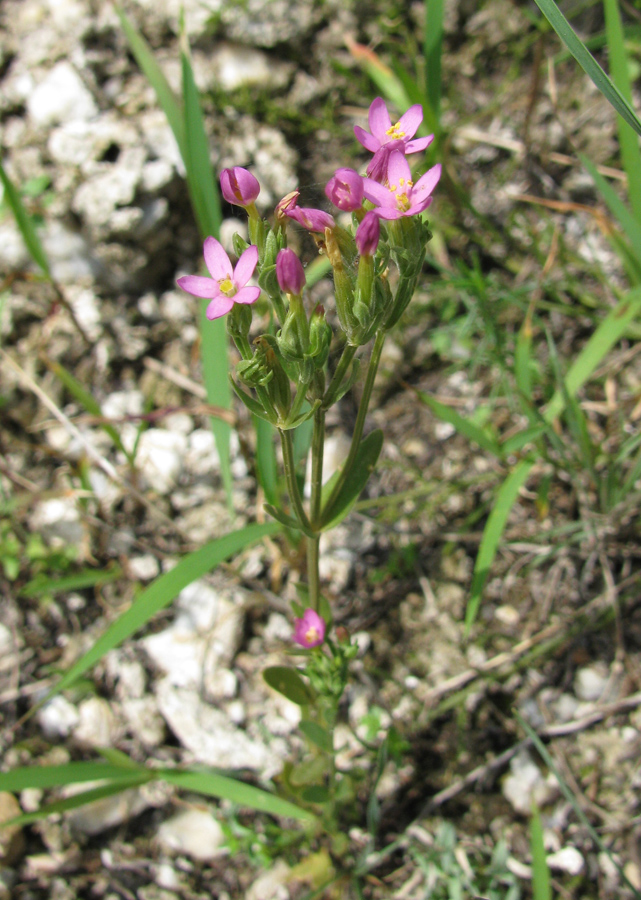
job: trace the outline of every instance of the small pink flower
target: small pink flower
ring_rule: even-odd
[[[285,293],[300,295],[302,292],[306,282],[305,273],[301,262],[297,255],[290,248],[285,248],[280,250],[277,256],[276,263],[276,273],[279,286]]]
[[[228,313],[235,303],[250,304],[254,303],[260,295],[260,288],[246,285],[256,268],[258,260],[258,249],[253,244],[242,253],[234,269],[226,252],[220,243],[214,237],[207,237],[204,244],[204,256],[206,265],[212,278],[189,275],[178,278],[177,283],[182,289],[196,296],[212,300],[206,311],[207,318],[211,320],[218,318]]]
[[[285,214],[296,221],[302,226],[308,230],[313,232],[324,233],[325,228],[335,228],[335,221],[331,215],[323,211],[311,208],[302,208],[296,206],[285,210]]]
[[[367,212],[358,226],[355,235],[355,240],[358,251],[361,256],[374,256],[377,249],[380,237],[380,224],[379,217],[373,209]]]
[[[222,170],[220,177],[221,192],[225,200],[232,204],[244,207],[249,206],[254,203],[260,192],[260,185],[256,178],[247,170],[241,167],[234,167]]]
[[[339,168],[326,186],[325,191],[326,195],[331,202],[340,209],[349,212],[361,209],[363,201],[363,178],[354,170],[350,168]]]
[[[392,123],[384,101],[379,97],[374,100],[370,106],[368,119],[370,128],[370,133],[358,126],[354,127],[355,136],[360,143],[374,155],[367,169],[368,176],[381,183],[385,183],[390,155],[394,150],[400,152],[404,155],[418,152],[425,149],[433,142],[434,136],[412,140],[423,119],[423,111],[420,104],[416,104],[403,114],[398,122]]]
[[[325,635],[326,626],[324,620],[313,609],[309,608],[305,610],[303,617],[295,619],[295,627],[294,638],[295,642],[306,648],[310,648],[318,646],[323,643]]]
[[[365,178],[365,197],[377,206],[376,214],[385,219],[394,219],[418,214],[426,209],[433,199],[431,195],[440,178],[441,172],[440,163],[433,167],[414,184],[409,165],[402,152],[393,152],[390,156],[388,170],[388,184],[383,185],[370,178]]]

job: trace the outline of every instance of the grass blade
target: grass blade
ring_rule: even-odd
[[[114,565],[103,569],[92,569],[86,568],[72,575],[64,577],[50,577],[41,573],[26,583],[19,592],[20,596],[31,598],[40,596],[53,595],[63,592],[77,591],[109,583],[123,576],[121,566]]]
[[[590,174],[602,198],[608,207],[612,215],[617,219],[630,243],[635,254],[641,264],[641,223],[630,211],[610,184],[598,171],[588,158],[581,156],[581,161]]]
[[[69,784],[105,780],[113,781],[130,779],[134,776],[148,780],[154,775],[136,765],[133,771],[131,765],[122,766],[100,761],[72,762],[60,765],[44,766],[35,765],[20,767],[4,773],[0,773],[0,792],[7,791],[17,793],[28,788],[49,789]]]
[[[416,392],[419,399],[433,411],[439,418],[453,426],[457,431],[469,440],[475,442],[480,447],[498,457],[502,458],[502,452],[499,444],[489,433],[470,421],[466,419],[450,407],[442,403],[429,395],[422,392]]]
[[[23,204],[19,194],[2,165],[0,163],[0,180],[3,186],[5,198],[12,211],[21,234],[30,256],[49,279],[51,276],[48,259],[39,238],[33,221]]]
[[[423,51],[425,71],[425,95],[428,100],[435,129],[439,127],[442,84],[441,69],[443,26],[444,0],[425,0],[425,25]]]
[[[520,488],[524,485],[534,464],[532,460],[525,459],[520,461],[507,477],[497,494],[495,504],[488,518],[481,541],[472,579],[471,594],[466,611],[465,623],[467,633],[475,620],[480,604],[482,592],[495,556],[511,510],[517,499]]]
[[[641,135],[641,121],[630,104],[592,56],[586,47],[576,34],[553,0],[535,0],[539,8],[577,62],[600,91],[631,128]]]
[[[209,771],[181,771],[169,769],[155,770],[164,780],[181,788],[205,795],[229,800],[243,807],[247,807],[274,815],[309,821],[316,818],[312,813],[292,803],[266,791],[224,775]]]
[[[532,860],[532,878],[533,900],[552,900],[550,877],[550,872],[547,864],[542,825],[539,812],[536,808],[533,812],[530,824],[530,837]]]
[[[565,380],[565,388],[570,396],[574,395],[589,378],[604,358],[624,334],[628,326],[641,310],[641,288],[636,288],[626,294],[599,325],[571,366]],[[563,393],[560,389],[555,392],[544,413],[545,422],[550,422],[558,416],[564,405]]]
[[[269,422],[256,416],[252,416],[256,437],[256,465],[259,482],[264,492],[267,503],[273,506],[278,506],[278,475],[274,439],[274,429]]]
[[[179,102],[172,90],[155,58],[153,51],[147,42],[131,22],[121,8],[116,4],[116,11],[121,23],[123,31],[138,65],[154,90],[159,104],[163,111],[171,128],[184,162],[186,155],[185,129],[183,113]]]
[[[609,66],[613,82],[630,105],[632,96],[629,74],[628,60],[618,4],[618,0],[604,0],[606,30],[609,53]],[[621,119],[617,119],[619,140],[623,165],[628,177],[628,194],[634,215],[638,223],[641,224],[641,153],[639,149],[638,137],[628,124]]]
[[[122,792],[128,789],[137,787],[149,781],[145,774],[136,776],[130,773],[128,777],[97,787],[70,796],[50,803],[33,812],[23,814],[4,824],[5,825],[22,825],[37,821],[51,815],[69,811]]]
[[[189,584],[210,571],[221,562],[253,543],[268,535],[276,534],[282,527],[275,522],[260,525],[251,525],[208,543],[197,551],[187,555],[172,569],[158,578],[138,596],[130,608],[118,618],[96,642],[66,673],[45,699],[43,703],[61,691],[66,689],[110,650],[117,646],[137,631],[151,619],[155,613],[164,608]],[[33,706],[31,713],[39,707]]]

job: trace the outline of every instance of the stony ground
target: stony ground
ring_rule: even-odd
[[[614,115],[593,87],[568,62],[540,63],[559,49],[551,38],[540,44],[523,10],[502,0],[479,5],[447,2],[445,175],[434,210],[436,238],[425,286],[385,350],[370,422],[385,431],[382,467],[355,513],[326,540],[321,572],[340,621],[361,647],[340,727],[341,764],[350,770],[375,764],[360,740],[376,745],[393,723],[404,744],[378,785],[381,823],[362,887],[367,897],[453,897],[456,885],[500,897],[530,896],[529,816],[533,799],[541,808],[555,888],[562,897],[631,897],[516,724],[514,709],[545,737],[556,765],[591,822],[635,884],[640,883],[638,851],[641,635],[636,497],[603,513],[590,481],[579,472],[571,477],[543,462],[534,470],[513,512],[470,640],[462,625],[483,524],[504,469],[433,416],[416,392],[429,392],[469,416],[498,391],[501,346],[483,318],[483,299],[503,334],[514,337],[532,296],[550,311],[546,325],[564,358],[571,358],[592,330],[591,308],[608,305],[623,276],[601,232],[590,181],[575,160],[579,151],[601,164],[616,162]],[[302,559],[286,544],[270,539],[189,588],[137,638],[108,654],[72,692],[58,697],[25,723],[19,720],[146,586],[181,554],[264,515],[256,487],[252,429],[242,415],[233,449],[234,513],[227,510],[204,402],[195,301],[174,288],[174,278],[197,267],[201,246],[185,191],[181,160],[164,116],[130,55],[112,6],[87,0],[4,0],[0,52],[2,160],[38,221],[56,287],[40,279],[5,204],[0,210],[1,450],[0,585],[0,755],[3,767],[95,758],[95,748],[113,747],[154,765],[192,762],[240,770],[257,782],[278,776],[285,759],[298,750],[298,709],[268,690],[260,674],[265,665],[283,663],[291,635],[289,606]],[[351,136],[376,92],[346,47],[346,36],[405,62],[416,54],[423,4],[313,2],[213,0],[184,3],[197,83],[203,94],[214,167],[248,165],[261,181],[263,212],[299,184],[306,203],[322,203],[322,187],[337,165],[363,165]],[[0,898],[296,898],[310,887],[289,877],[301,850],[278,854],[270,822],[155,784],[0,838]],[[628,341],[608,361],[605,393],[597,386],[585,397],[593,438],[607,446],[622,415],[636,428],[639,372],[637,345]],[[178,2],[133,0],[125,8],[153,46],[172,86],[179,87]],[[134,467],[61,379],[60,364],[91,393],[129,452],[138,440]],[[331,419],[330,455],[339,460],[356,408],[348,397]],[[346,824],[354,856],[367,846],[364,790]],[[70,576],[81,568],[95,572],[88,586],[24,590],[31,579]],[[491,414],[504,433],[520,423],[517,410],[501,400]],[[18,797],[23,811],[36,809],[44,796],[33,788]],[[229,208],[222,240],[244,227]],[[468,274],[478,265],[486,287],[475,294]],[[469,193],[477,217],[456,199],[461,186]],[[331,298],[331,283],[321,280],[313,295]],[[552,471],[547,506],[538,487]],[[16,813],[5,793],[0,818]],[[353,896],[346,881],[331,896]],[[582,28],[599,28],[586,12]]]

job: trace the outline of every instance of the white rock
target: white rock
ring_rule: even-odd
[[[121,730],[107,701],[98,697],[91,697],[80,704],[78,711],[79,721],[73,732],[75,740],[84,746],[97,748],[113,746],[119,737]]]
[[[11,220],[6,220],[0,224],[0,267],[6,271],[24,269],[30,265],[31,258],[20,233]]]
[[[277,860],[270,870],[258,878],[250,887],[246,893],[245,900],[289,900],[290,893],[287,887],[287,883],[290,875],[290,868],[284,860]]]
[[[148,802],[138,788],[132,788],[110,797],[104,798],[73,810],[67,814],[68,821],[76,831],[89,835],[97,835],[108,829],[122,824],[137,815],[149,806]],[[63,792],[66,797],[101,786],[106,782],[86,782],[81,784],[77,784]]]
[[[142,176],[142,168],[146,158],[146,150],[141,147],[131,147],[122,151],[117,162],[101,164],[101,169],[78,188],[72,200],[72,207],[96,233],[102,236],[108,235],[112,230],[123,230],[123,223],[117,219],[111,222],[119,207],[127,207],[131,205]],[[137,219],[143,215],[136,213]]]
[[[79,713],[75,706],[61,695],[57,695],[44,706],[37,714],[37,720],[46,738],[50,740],[67,737],[79,722]]]
[[[95,341],[100,337],[102,329],[100,307],[98,299],[91,289],[83,288],[78,285],[71,284],[66,287],[66,296],[77,322],[90,340]]]
[[[44,128],[67,120],[90,119],[97,115],[98,110],[93,98],[75,69],[69,62],[61,61],[55,65],[29,95],[27,99],[27,110],[35,124]]]
[[[194,690],[174,687],[166,678],[158,684],[156,690],[158,705],[161,713],[182,745],[188,749],[198,762],[225,769],[247,768],[261,773],[263,777],[269,778],[282,771],[283,759],[276,749],[276,742],[269,748],[259,740],[250,738],[247,733],[233,726],[226,714],[202,702]]]
[[[143,581],[148,581],[155,578],[159,573],[159,567],[157,558],[151,554],[145,554],[137,557],[131,557],[128,561],[128,566],[129,572],[132,578]]]
[[[606,689],[608,678],[608,670],[606,665],[600,662],[597,662],[592,665],[581,668],[576,672],[574,682],[574,690],[577,697],[581,700],[591,702],[599,700]]]
[[[547,863],[551,870],[561,871],[573,876],[580,874],[583,871],[585,863],[582,854],[575,848],[571,846],[567,846],[546,857]]]
[[[562,722],[567,722],[573,720],[580,705],[576,698],[572,695],[567,693],[561,693],[553,704],[554,714],[556,719]]]
[[[231,91],[244,86],[269,83],[272,89],[287,86],[291,73],[291,65],[270,58],[263,52],[243,45],[219,44],[210,55],[209,62],[212,71],[214,85],[224,90]]]
[[[41,501],[35,508],[29,520],[30,529],[34,532],[39,533],[43,540],[57,546],[66,545],[79,546],[85,541],[85,528],[81,520],[80,514],[73,497],[64,496]]]
[[[88,246],[82,236],[65,228],[59,221],[53,220],[47,223],[42,236],[42,242],[49,261],[52,274],[55,280],[63,284],[71,286],[83,281],[92,277],[96,264],[92,261]]]
[[[137,466],[145,481],[149,487],[161,494],[168,494],[174,486],[183,468],[183,459],[187,449],[187,440],[184,434],[172,432],[159,428],[150,428],[143,432],[139,440],[136,461]]]
[[[141,391],[134,389],[129,390],[117,391],[111,393],[102,401],[101,406],[102,412],[105,417],[117,419],[126,416],[138,416],[143,412],[144,406],[144,396]]]
[[[137,129],[117,113],[108,111],[92,122],[73,120],[64,122],[52,131],[48,140],[48,149],[55,162],[65,166],[75,166],[89,176],[105,167],[100,165],[106,151],[113,146],[120,148],[133,146],[141,140]]]
[[[158,711],[154,698],[150,696],[138,698],[130,698],[122,701],[121,709],[131,732],[140,743],[146,748],[150,748],[160,746],[164,740],[166,731],[164,722]]]
[[[210,861],[227,853],[224,845],[226,840],[223,831],[211,812],[199,809],[189,809],[181,812],[164,822],[157,831],[156,839],[161,849],[168,853],[183,854],[202,862]]]
[[[530,815],[533,800],[539,806],[543,806],[551,800],[559,790],[552,775],[547,781],[527,750],[523,750],[514,757],[510,764],[510,774],[505,777],[502,786],[503,794],[517,812],[523,815]]]

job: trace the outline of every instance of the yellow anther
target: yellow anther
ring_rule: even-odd
[[[405,133],[399,130],[400,126],[399,121],[393,125],[386,131],[386,135],[395,140],[401,140],[405,138]]]
[[[320,636],[318,629],[312,626],[307,630],[305,634],[305,638],[306,642],[310,644],[317,641]]]
[[[222,293],[229,297],[233,296],[237,292],[234,284],[230,277],[226,277],[225,279],[219,282],[219,286]]]

